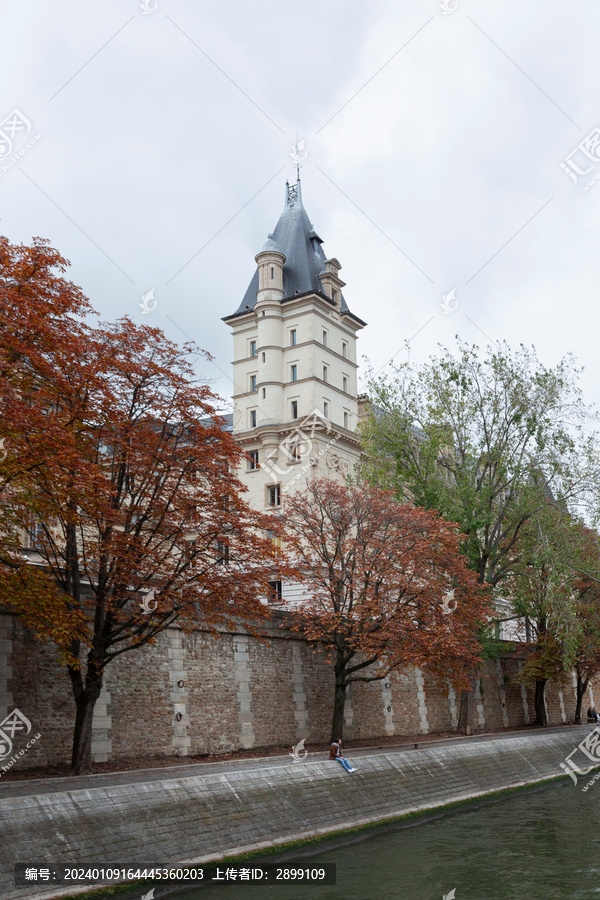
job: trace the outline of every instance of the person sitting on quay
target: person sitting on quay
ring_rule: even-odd
[[[587,714],[587,719],[588,723],[600,723],[600,715],[596,711],[595,706],[592,704],[589,708]]]
[[[329,759],[338,761],[347,772],[354,772],[356,770],[342,754],[341,749],[342,740],[339,738],[331,744]]]

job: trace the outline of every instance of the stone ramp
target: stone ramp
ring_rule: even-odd
[[[257,850],[316,835],[322,835],[511,788],[534,783],[563,774],[559,766],[591,729],[589,725],[548,732],[452,743],[443,745],[370,754],[349,752],[359,771],[349,775],[337,762],[308,759],[300,763],[264,760],[244,767],[243,760],[222,772],[198,767],[198,774],[183,776],[172,770],[168,777],[140,779],[140,773],[127,784],[121,775],[118,783],[59,791],[45,789],[39,781],[38,794],[0,795],[0,898],[8,900],[58,897],[67,893],[64,889],[51,890],[38,884],[20,888],[14,886],[14,862],[75,864],[85,866],[142,866],[208,862],[239,853]]]

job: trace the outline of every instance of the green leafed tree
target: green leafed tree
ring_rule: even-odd
[[[523,679],[535,682],[535,724],[547,725],[544,697],[546,681],[555,677],[567,686],[574,670],[577,676],[574,721],[580,723],[582,700],[590,681],[600,670],[600,558],[597,533],[555,503],[547,500],[545,505],[536,511],[519,536],[519,560],[505,583],[505,594],[511,601],[515,614],[526,622],[524,652],[526,659],[522,671]]]
[[[425,365],[401,364],[389,374],[369,378],[370,412],[362,426],[367,455],[366,473],[371,481],[457,522],[465,536],[463,549],[481,584],[489,583],[497,594],[519,560],[519,537],[526,524],[550,495],[559,501],[575,503],[587,495],[597,475],[593,438],[584,431],[590,416],[578,384],[580,372],[569,355],[552,368],[540,362],[534,350],[521,346],[514,351],[505,343],[483,352],[458,340],[455,351],[444,348]],[[465,728],[466,697],[462,696],[460,728]]]

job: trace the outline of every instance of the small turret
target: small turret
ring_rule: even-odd
[[[280,301],[283,296],[283,268],[286,257],[279,249],[271,234],[269,234],[268,239],[259,253],[255,257],[258,268],[258,281],[257,304],[264,301]]]

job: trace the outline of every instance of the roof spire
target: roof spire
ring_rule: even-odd
[[[302,202],[300,173],[298,167],[296,184],[285,183],[285,200],[284,207],[274,230],[263,247],[263,251],[279,252],[285,259],[283,266],[283,301],[311,291],[324,296],[323,285],[320,276],[328,259],[322,248],[322,240],[313,228]],[[259,274],[257,268],[241,303],[233,316],[246,314],[255,308],[259,286]],[[344,315],[349,313],[344,296],[341,292],[339,296],[339,312]]]

